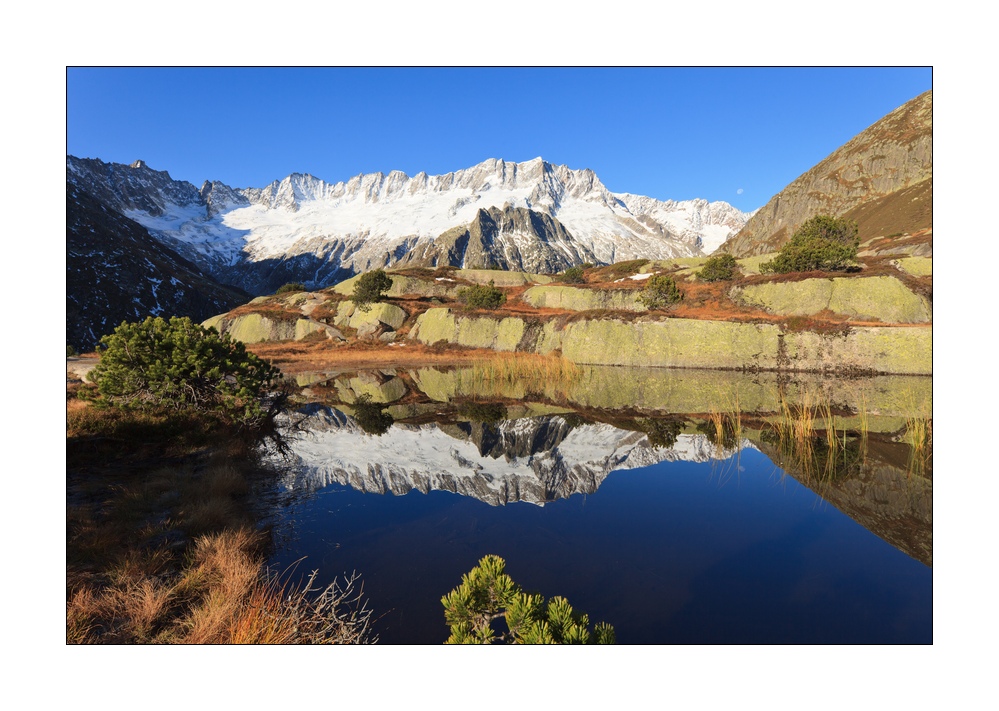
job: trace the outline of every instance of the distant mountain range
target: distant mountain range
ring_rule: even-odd
[[[471,168],[439,176],[374,173],[331,185],[310,175],[294,174],[263,188],[235,189],[214,180],[197,187],[138,161],[126,165],[67,156],[67,200],[71,214],[101,214],[102,229],[75,228],[76,219],[67,223],[69,292],[75,322],[67,325],[69,342],[86,348],[109,326],[141,314],[180,313],[202,319],[241,303],[241,295],[270,293],[285,282],[300,281],[313,288],[329,286],[364,270],[401,265],[450,265],[554,273],[585,262],[608,263],[630,259],[692,256],[707,253],[743,226],[749,216],[726,203],[701,200],[667,201],[608,191],[591,170],[575,170],[538,159],[517,164],[491,159]],[[153,249],[169,257],[156,263],[159,271],[141,274],[121,263],[122,255]],[[199,306],[165,297],[165,290],[151,288],[158,282],[184,281],[189,300],[197,290]],[[102,262],[127,297],[99,295],[111,280],[96,276]],[[166,262],[183,264],[184,276]],[[146,246],[121,248],[137,239]]]
[[[861,238],[877,245],[906,239],[910,253],[932,254],[932,92],[926,92],[874,124],[800,177],[754,213],[744,213],[724,202],[661,200],[608,191],[591,169],[577,170],[536,159],[516,164],[494,159],[445,175],[365,174],[334,184],[297,172],[262,188],[235,188],[210,180],[198,188],[138,161],[125,165],[67,156],[67,341],[78,348],[90,348],[121,320],[135,320],[151,314],[186,315],[200,321],[292,281],[320,289],[369,269],[408,265],[478,267],[553,273],[587,262],[601,264],[640,258],[665,259],[726,251],[740,258],[775,251],[813,214],[830,214],[857,219]]]

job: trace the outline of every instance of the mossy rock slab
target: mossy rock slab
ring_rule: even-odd
[[[392,281],[392,287],[384,294],[390,298],[398,298],[412,295],[430,297],[453,297],[458,289],[457,285],[449,282],[405,276],[386,272]],[[353,296],[357,281],[361,278],[360,274],[337,284],[333,288],[333,292],[346,296]]]
[[[415,325],[409,336],[416,339],[420,342],[430,345],[441,342],[453,343],[456,331],[456,317],[449,308],[431,308],[419,316]]]
[[[765,262],[772,260],[777,256],[777,252],[737,259],[738,266],[745,275],[755,275],[760,274],[760,265]]]
[[[600,310],[647,311],[646,307],[637,301],[638,292],[631,290],[601,290],[564,286],[534,286],[524,292],[522,299],[536,308],[550,308],[577,311]]]
[[[272,319],[258,314],[246,314],[230,319],[223,319],[221,332],[228,333],[233,339],[246,343],[255,343],[265,341],[291,340],[295,338],[296,332],[296,322]]]
[[[678,258],[663,260],[656,260],[645,265],[639,269],[639,273],[652,273],[665,270],[670,270],[676,267],[691,269],[701,268],[708,257],[676,257]]]
[[[506,287],[521,286],[527,284],[545,284],[550,283],[554,280],[548,276],[523,272],[479,269],[460,269],[455,272],[455,277],[477,284],[487,285],[492,281],[496,287]]]
[[[221,333],[227,333],[231,338],[246,343],[254,343],[266,341],[299,340],[321,333],[329,338],[342,338],[341,334],[325,324],[307,319],[283,320],[274,319],[254,313],[230,317],[225,314],[213,317],[201,324],[206,327],[213,327]]]
[[[794,316],[813,315],[828,309],[834,313],[865,320],[876,319],[886,323],[925,323],[931,319],[931,308],[925,298],[913,292],[898,279],[888,276],[854,278],[808,279],[792,282],[775,282],[734,288],[732,294],[733,299],[745,304],[758,307],[775,314]]]
[[[354,309],[347,324],[351,328],[360,329],[364,326],[376,326],[380,323],[388,326],[393,330],[397,330],[405,321],[407,315],[405,311],[399,307],[385,302],[369,304],[369,310],[365,311],[359,308]]]
[[[516,350],[526,330],[526,324],[522,319],[510,317],[501,319],[485,317],[457,316],[446,308],[432,308],[422,314],[411,332],[411,337],[429,345],[442,341],[469,347],[488,348],[501,351],[512,351]]]
[[[894,265],[901,270],[913,276],[932,276],[932,257],[905,257],[893,261]]]
[[[789,370],[843,372],[870,371],[885,373],[932,374],[932,332],[930,328],[856,328],[846,335],[826,335],[810,332],[784,333],[776,325],[678,319],[668,319],[663,321],[641,321],[630,323],[613,320],[589,320],[570,323],[562,331],[542,332],[538,340],[538,353],[560,348],[564,358],[579,364],[648,366],[654,367]]]

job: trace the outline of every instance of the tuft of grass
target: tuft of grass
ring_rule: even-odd
[[[932,419],[909,417],[906,421],[906,425],[904,437],[910,448],[907,468],[909,475],[925,476],[929,472],[932,459]]]

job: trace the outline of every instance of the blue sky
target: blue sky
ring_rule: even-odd
[[[724,200],[745,211],[760,207],[787,184],[879,118],[933,86],[930,68],[72,68],[67,68],[67,154],[125,163],[141,158],[152,167],[199,186],[204,179],[220,180],[234,187],[261,187],[292,172],[310,173],[331,183],[374,171],[440,174],[474,165],[490,157],[521,162],[539,156],[553,163],[594,170],[610,191],[636,193],[658,198]]]

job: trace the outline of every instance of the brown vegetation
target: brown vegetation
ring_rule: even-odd
[[[292,586],[263,567],[266,538],[258,532],[249,504],[251,491],[269,481],[270,473],[255,464],[253,442],[246,434],[204,415],[160,412],[132,412],[100,407],[70,395],[90,389],[76,379],[67,384],[67,643],[297,643],[374,641],[369,628],[370,613],[363,607],[356,575],[338,587],[314,589],[311,578],[304,586]]]

